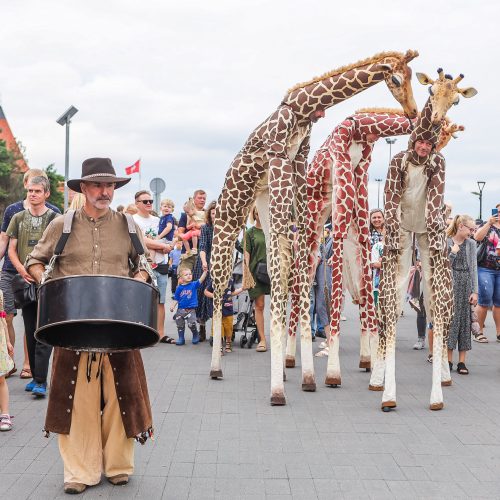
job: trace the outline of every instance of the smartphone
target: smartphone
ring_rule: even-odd
[[[492,216],[497,217],[498,217],[498,208],[493,208],[491,211]]]

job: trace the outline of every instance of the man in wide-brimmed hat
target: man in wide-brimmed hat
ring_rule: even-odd
[[[143,443],[152,432],[152,416],[142,358],[138,350],[108,354],[97,354],[55,348],[51,386],[45,426],[45,431],[59,433],[59,448],[64,464],[64,492],[73,494],[81,493],[89,486],[99,484],[102,472],[113,485],[125,485],[134,469],[134,438]],[[111,162],[108,158],[91,158],[83,161],[81,178],[68,180],[68,187],[85,195],[85,206],[75,212],[70,235],[52,274],[52,278],[84,274],[103,274],[128,277],[132,275],[139,280],[146,280],[148,276],[131,241],[125,216],[109,208],[115,190],[126,184],[131,179],[117,177]],[[64,217],[59,217],[50,224],[29,257],[26,268],[38,283],[45,267],[53,255],[63,229]],[[136,230],[143,245],[142,234],[137,225]]]

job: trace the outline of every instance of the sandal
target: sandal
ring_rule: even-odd
[[[177,342],[174,339],[166,335],[165,335],[158,341],[161,343],[174,344]]]
[[[453,364],[450,360],[448,363],[449,364],[449,368],[450,372],[451,372],[453,368]]]
[[[5,376],[6,379],[10,377],[15,373],[17,372],[17,369],[15,365],[14,366]]]
[[[460,361],[457,365],[457,373],[464,375],[468,375],[469,373],[469,371],[466,366],[465,363],[461,362]]]
[[[23,379],[31,379],[33,378],[32,374],[31,369],[29,369],[23,368],[21,372],[20,373],[20,378]]]
[[[478,335],[473,335],[471,339],[479,343],[488,343],[488,339],[481,331]],[[497,338],[498,340],[498,337]]]
[[[226,353],[230,353],[232,352],[232,348],[231,343],[230,341],[226,341],[225,351]]]
[[[257,346],[256,351],[259,352],[265,352],[267,351],[267,347],[265,339],[264,341],[260,341]]]
[[[10,431],[12,428],[11,416],[7,414],[1,414],[0,417],[0,431]]]
[[[428,362],[432,364],[433,362],[433,356],[432,354],[428,354],[427,358],[427,362]]]
[[[497,342],[500,342],[500,334],[497,334],[496,339],[497,337]]]

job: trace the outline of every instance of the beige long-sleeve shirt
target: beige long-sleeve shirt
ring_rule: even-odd
[[[63,252],[57,260],[52,277],[54,278],[71,275],[94,274],[103,274],[119,276],[131,276],[139,270],[139,257],[133,246],[128,230],[127,222],[124,215],[110,210],[103,216],[97,219],[88,216],[82,208],[75,213],[70,235]],[[49,224],[38,243],[29,256],[26,268],[38,263],[46,265],[54,253],[55,247],[62,233],[64,217],[58,217]],[[145,246],[141,229],[136,225],[137,233],[149,259],[149,254]]]

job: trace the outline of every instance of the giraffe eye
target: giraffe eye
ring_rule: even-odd
[[[398,75],[392,75],[391,79],[393,83],[396,87],[400,87],[402,84],[402,78]]]
[[[429,86],[428,90],[430,95],[433,96],[434,96],[434,93],[431,86],[430,88]]]
[[[460,100],[458,96],[454,99],[454,100],[452,104],[454,105],[458,105]]]

